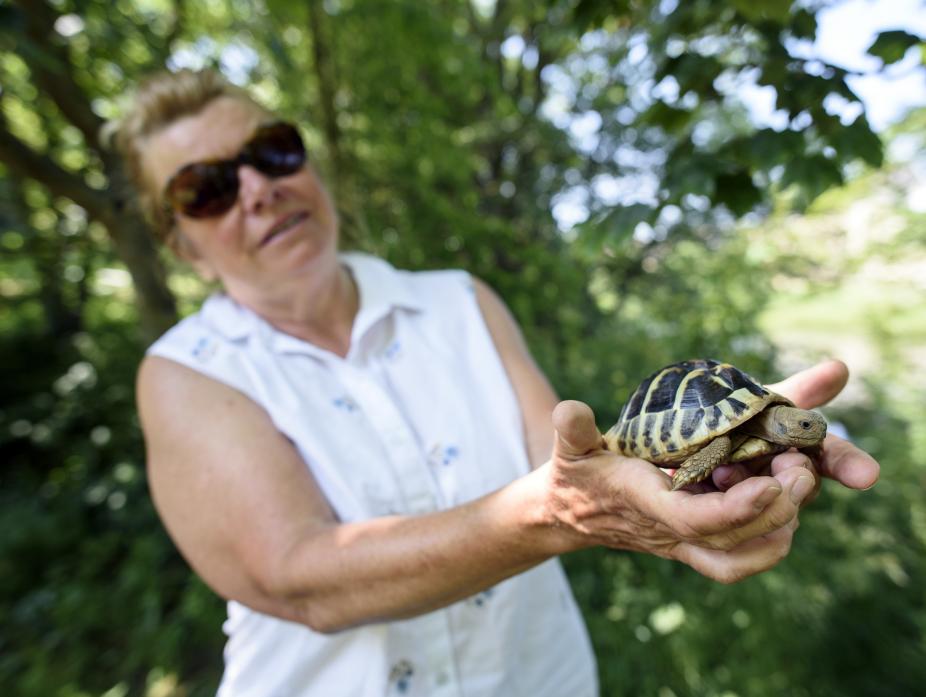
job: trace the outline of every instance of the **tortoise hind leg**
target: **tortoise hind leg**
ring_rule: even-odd
[[[672,490],[676,490],[689,484],[698,482],[704,479],[719,465],[725,462],[732,448],[731,438],[725,435],[717,437],[706,446],[686,459],[679,467],[673,476]]]

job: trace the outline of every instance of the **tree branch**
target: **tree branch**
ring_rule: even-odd
[[[176,321],[176,310],[173,297],[166,285],[164,273],[151,237],[146,233],[147,225],[135,209],[127,208],[117,210],[116,203],[108,194],[88,186],[78,175],[64,169],[46,155],[40,154],[24,143],[8,130],[5,120],[0,113],[0,159],[11,173],[20,178],[29,178],[46,187],[52,195],[66,197],[84,208],[90,217],[100,222],[107,228],[116,253],[131,273],[137,293],[141,328],[145,340],[153,340]]]
[[[0,159],[9,170],[22,177],[33,179],[47,187],[54,195],[69,198],[86,209],[90,215],[101,219],[109,205],[108,199],[104,193],[89,186],[77,175],[64,169],[47,156],[38,153],[20,140],[6,129],[5,125],[0,124]]]
[[[25,18],[25,39],[33,45],[34,51],[20,53],[21,58],[26,61],[37,85],[48,95],[64,115],[83,135],[87,144],[94,149],[99,146],[99,133],[104,121],[91,110],[88,101],[79,88],[73,74],[67,48],[54,33],[53,27],[60,14],[44,0],[12,0]],[[33,55],[43,55],[47,60],[34,60]]]

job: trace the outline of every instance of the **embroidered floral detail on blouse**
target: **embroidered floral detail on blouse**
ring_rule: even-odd
[[[488,603],[488,602],[494,594],[494,588],[489,588],[467,599],[467,603],[476,607],[482,607]]]
[[[403,659],[396,663],[392,668],[389,675],[389,682],[394,684],[399,693],[406,693],[410,686],[411,678],[413,674],[413,665],[408,661]]]
[[[444,466],[448,466],[454,463],[460,456],[461,452],[458,446],[454,445],[450,445],[444,446],[438,443],[433,446],[428,454],[429,459],[432,464]]]
[[[207,336],[201,336],[191,351],[193,357],[199,361],[204,363],[210,360],[215,355],[218,345]]]
[[[386,359],[391,361],[398,359],[401,353],[401,343],[397,340],[391,343],[385,350],[383,355]]]
[[[337,398],[332,401],[333,406],[349,413],[359,411],[360,407],[352,397],[346,395]]]
[[[440,463],[445,466],[449,465],[459,458],[460,454],[460,451],[458,447],[454,445],[450,445],[443,449],[443,455]]]

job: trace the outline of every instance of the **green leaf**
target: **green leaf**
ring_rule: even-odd
[[[839,154],[843,161],[859,159],[874,167],[880,167],[883,163],[883,146],[877,134],[872,131],[867,119],[863,116],[859,116],[852,124],[839,129],[831,136],[830,141]]]
[[[632,204],[625,206],[617,206],[609,210],[603,217],[599,217],[577,226],[579,234],[578,242],[586,254],[598,255],[604,246],[613,247],[621,245],[631,238],[635,228],[640,222],[651,222],[655,217],[655,210],[646,204]]]
[[[693,114],[687,110],[675,108],[657,100],[641,117],[641,122],[656,125],[661,127],[668,132],[677,132],[683,129],[692,121]]]
[[[290,56],[289,49],[277,35],[272,35],[268,37],[268,47],[277,62],[287,71],[292,71],[295,66]]]
[[[663,183],[664,188],[669,194],[668,201],[677,202],[686,194],[691,194],[705,196],[713,198],[715,191],[715,175],[724,171],[727,165],[720,160],[715,154],[703,153],[689,153],[685,147],[680,147],[670,157],[670,166],[667,170]]]
[[[679,89],[682,94],[691,91],[714,95],[713,82],[723,71],[725,67],[718,59],[712,56],[704,56],[694,53],[684,53],[676,58],[666,61],[657,72],[656,76],[657,80],[667,75],[673,75],[679,84]]]
[[[632,234],[634,228],[641,222],[649,221],[653,217],[654,211],[650,206],[643,204],[634,204],[626,206],[620,206],[611,211],[602,223],[602,225],[611,229],[616,235],[620,236]]]
[[[800,133],[791,130],[777,131],[767,128],[759,131],[750,137],[730,142],[729,149],[733,152],[737,152],[753,167],[759,169],[768,169],[788,161],[793,158],[803,156],[803,139]]]
[[[753,210],[762,200],[762,193],[755,185],[749,172],[745,170],[740,170],[736,172],[721,174],[715,178],[715,200],[719,203],[725,204],[735,215],[741,216]]]
[[[880,33],[867,51],[871,55],[881,58],[885,64],[891,64],[902,60],[908,49],[924,42],[923,38],[902,30],[892,30]]]
[[[630,13],[630,2],[626,0],[617,1],[611,0],[606,1],[598,0],[579,0],[572,13],[572,23],[578,30],[585,31],[601,27],[609,17],[624,16]]]
[[[798,208],[803,208],[810,204],[816,197],[831,187],[841,185],[843,181],[842,173],[836,164],[822,155],[813,155],[803,158],[795,158],[786,165],[781,183],[784,188],[794,185],[797,189],[797,195],[796,204]]]
[[[300,25],[307,23],[307,19],[304,4],[289,2],[285,0],[267,0],[267,5],[268,9],[276,21],[281,23],[285,22]]]
[[[794,37],[804,39],[812,40],[816,37],[817,23],[815,15],[806,9],[801,9],[794,13],[791,20],[790,30]]]
[[[753,22],[769,20],[779,23],[784,23],[788,21],[792,4],[791,0],[731,0],[731,4],[747,19]]]

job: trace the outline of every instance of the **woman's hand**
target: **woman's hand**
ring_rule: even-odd
[[[604,449],[604,444],[589,407],[579,402],[561,402],[552,415],[557,435],[552,459],[548,462],[546,509],[558,527],[571,538],[573,547],[600,545],[650,553],[684,562],[707,577],[729,584],[770,568],[788,554],[801,500],[814,490],[814,475],[804,468],[788,467],[773,476],[753,476],[731,486],[726,490],[696,494],[689,491],[671,491],[671,480],[665,472],[644,460],[624,457]]]

